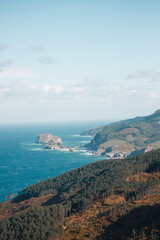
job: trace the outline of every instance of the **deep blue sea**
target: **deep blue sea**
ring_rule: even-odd
[[[0,128],[0,202],[5,201],[6,197],[7,196],[13,193],[17,193],[25,188],[30,185],[41,181],[61,174],[72,169],[103,159],[102,157],[93,155],[90,153],[83,151],[79,151],[73,153],[66,151],[61,151],[45,150],[43,145],[34,144],[38,134],[43,133],[51,133],[61,137],[64,145],[69,146],[73,146],[82,145],[87,143],[91,141],[92,137],[82,136],[78,135],[84,130],[103,125],[108,123],[110,123],[106,121],[102,122],[60,123],[32,124],[10,125],[1,125]]]

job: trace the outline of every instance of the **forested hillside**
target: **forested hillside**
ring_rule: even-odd
[[[28,187],[16,198],[7,202],[0,204],[0,215],[2,219],[0,223],[0,239],[6,240],[11,239],[99,239],[128,239],[132,239],[134,231],[140,238],[144,233],[148,238],[143,238],[148,240],[151,235],[160,236],[158,227],[159,221],[157,222],[152,219],[148,220],[149,214],[155,215],[154,218],[159,217],[160,191],[160,150],[152,151],[151,152],[120,160],[102,160],[71,171],[54,178],[44,181]],[[132,221],[129,219],[134,219],[126,231],[124,227],[127,221]],[[140,211],[143,215],[142,219],[139,217]],[[120,234],[116,229],[122,228]]]
[[[64,215],[64,211],[62,206],[57,205],[57,206],[53,205],[49,207],[45,207],[33,208],[27,212],[15,215],[10,218],[4,219],[0,221],[0,239],[3,240],[31,240],[29,239],[37,240],[60,239],[63,234],[63,230],[62,226]]]

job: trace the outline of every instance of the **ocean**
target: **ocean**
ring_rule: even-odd
[[[5,201],[7,196],[13,193],[17,193],[19,192],[28,186],[36,183],[59,175],[75,168],[103,159],[103,157],[94,155],[83,150],[77,150],[76,152],[62,151],[46,150],[42,144],[34,144],[38,134],[45,133],[51,133],[58,136],[62,139],[64,145],[69,146],[76,146],[83,145],[91,141],[92,137],[84,136],[79,136],[83,131],[97,126],[101,126],[108,123],[107,121],[103,122],[58,123],[29,124],[5,125],[0,125],[0,202]]]

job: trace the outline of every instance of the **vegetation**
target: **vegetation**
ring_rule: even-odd
[[[156,150],[136,156],[124,159],[110,160],[104,160],[90,164],[63,174],[59,176],[36,184],[28,187],[16,198],[0,206],[0,211],[1,217],[8,217],[4,210],[8,208],[9,213],[12,208],[16,209],[10,218],[0,220],[0,239],[6,240],[11,239],[63,239],[67,240],[74,239],[151,239],[159,239],[160,236],[159,227],[160,222],[155,220],[159,215],[160,195],[160,150]],[[40,207],[35,207],[35,202],[41,200]],[[33,202],[32,206],[28,207],[30,201]],[[63,236],[63,225],[65,232]],[[126,227],[129,221],[129,227]]]
[[[86,166],[79,168],[63,174],[59,176],[36,184],[31,186],[27,187],[21,195],[13,200],[14,201],[24,200],[33,197],[39,197],[44,195],[51,194],[51,193],[55,195],[52,200],[53,203],[71,202],[71,210],[78,210],[82,209],[87,205],[94,202],[95,200],[111,193],[115,189],[124,188],[126,192],[128,188],[131,188],[132,183],[133,186],[134,182],[131,183],[127,181],[125,179],[129,176],[136,174],[140,172],[151,171],[151,167],[156,164],[159,164],[160,154],[160,150],[156,150],[158,151],[154,151],[129,158],[120,160],[105,160],[86,165]]]
[[[148,147],[148,149],[159,149],[160,145],[160,109],[153,114],[149,116],[144,117],[140,117],[128,120],[121,121],[116,123],[114,123],[107,125],[101,130],[97,133],[91,142],[86,147],[93,150],[97,151],[99,149],[104,149],[103,154],[105,154],[109,152],[122,153],[127,156],[136,154],[142,152],[146,151]],[[113,140],[118,142],[116,146],[114,142],[112,145]],[[123,141],[123,143],[119,144],[118,140],[119,141]],[[111,147],[108,149],[108,145]]]
[[[62,206],[57,206],[53,205],[49,207],[43,207],[36,208],[21,214],[16,215],[10,218],[1,220],[0,225],[0,239],[7,240],[31,240],[29,239],[37,240],[60,239],[60,238],[63,234],[63,230],[62,226],[64,214]]]

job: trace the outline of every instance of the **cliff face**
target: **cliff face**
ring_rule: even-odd
[[[61,138],[52,134],[48,133],[46,133],[38,135],[36,142],[37,143],[47,144],[51,141],[56,144],[58,143],[62,143],[62,142]]]
[[[49,133],[44,133],[46,134],[42,134],[38,135],[37,140],[36,138],[36,143],[40,143],[44,144],[45,149],[59,150],[60,148],[64,148],[63,144],[62,146],[62,141],[60,137],[54,135]]]

